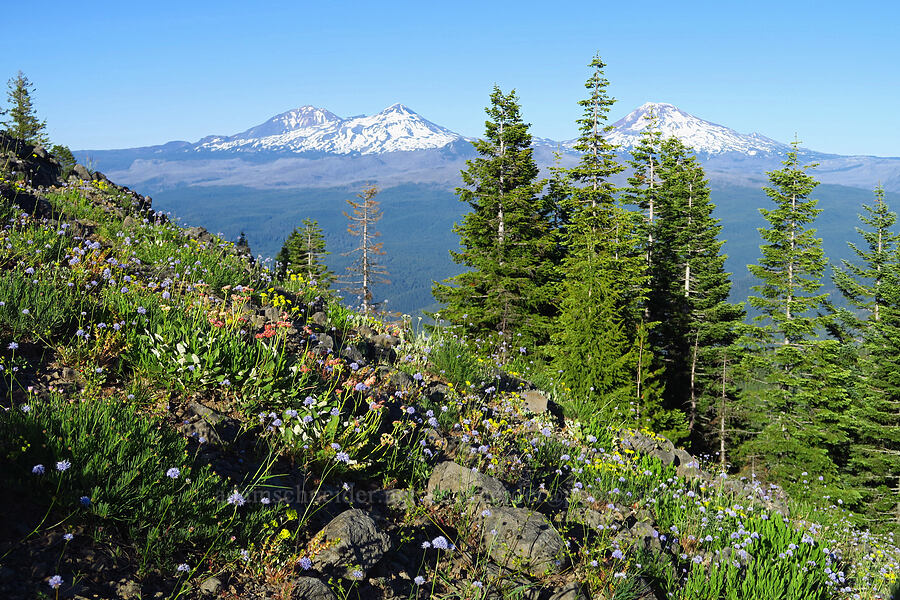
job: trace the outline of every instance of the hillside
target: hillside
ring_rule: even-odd
[[[895,597],[900,553],[889,536],[858,530],[854,516],[828,497],[828,482],[811,472],[794,498],[752,473],[731,473],[683,451],[652,432],[568,419],[571,399],[533,372],[527,352],[510,361],[440,328],[427,334],[411,322],[390,322],[350,312],[318,289],[296,280],[276,288],[268,271],[231,243],[199,228],[182,229],[153,208],[148,198],[79,165],[68,180],[46,151],[0,136],[0,237],[0,390],[0,451],[4,457],[0,555],[0,596],[8,598],[524,598],[545,600],[608,599],[870,599]]]

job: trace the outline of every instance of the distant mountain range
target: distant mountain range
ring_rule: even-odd
[[[470,140],[419,115],[400,103],[373,115],[342,118],[323,108],[305,106],[279,114],[238,134],[206,136],[196,142],[178,141],[142,148],[74,152],[78,160],[102,171],[116,181],[153,196],[155,208],[173,211],[189,224],[200,225],[233,239],[244,230],[254,252],[273,257],[290,231],[306,216],[318,219],[326,234],[331,269],[342,272],[348,259],[339,255],[350,248],[343,213],[345,202],[369,182],[378,184],[385,217],[380,223],[392,284],[377,292],[389,299],[391,308],[412,314],[433,304],[430,284],[460,271],[447,254],[459,244],[452,225],[460,220],[466,207],[453,196],[466,161],[476,155]],[[645,103],[614,124],[608,140],[618,145],[623,160],[648,124],[646,117],[652,109],[664,136],[675,135],[695,150],[709,178],[729,256],[727,267],[735,273],[736,299],[744,298],[751,283],[745,265],[757,259],[759,239],[756,228],[762,225],[757,209],[768,202],[762,191],[767,171],[778,168],[789,146],[756,133],[744,134],[686,113],[671,104]],[[812,174],[823,183],[815,192],[825,210],[816,224],[833,261],[847,256],[846,241],[854,238],[860,205],[871,200],[873,187],[883,183],[893,206],[900,209],[891,192],[900,192],[900,158],[837,155],[802,149],[801,161],[819,164]],[[573,166],[578,159],[573,140],[533,139],[535,159],[545,171],[561,152],[561,166]]]
[[[328,187],[373,182],[388,186],[409,183],[459,184],[459,171],[474,153],[469,139],[426,119],[404,105],[395,104],[374,115],[342,118],[325,109],[309,106],[289,110],[234,136],[210,135],[195,142],[176,141],[157,146],[116,150],[76,151],[76,158],[89,161],[116,179],[161,190],[182,185],[239,185],[267,189],[282,189],[286,187]],[[608,139],[624,154],[630,151],[649,122],[645,117],[653,110],[663,135],[677,137],[697,151],[712,181],[762,182],[765,172],[778,166],[789,146],[756,133],[742,134],[730,128],[695,117],[668,103],[645,103],[615,123]],[[843,156],[803,149],[803,161],[819,163],[816,175],[822,182],[872,189],[879,181],[890,191],[900,191],[900,159],[868,156]],[[552,164],[554,150],[562,152],[564,165],[577,161],[573,140],[534,139],[535,155],[542,167]]]

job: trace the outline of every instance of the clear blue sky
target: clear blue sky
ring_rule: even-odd
[[[695,115],[747,133],[754,131],[787,142],[797,133],[806,147],[827,152],[900,156],[900,9],[895,1],[726,1],[509,1],[251,2],[247,1],[59,2],[52,0],[38,3],[3,2],[0,44],[0,82],[23,70],[36,86],[35,105],[53,140],[76,149],[122,148],[235,133],[291,108],[309,103],[345,116],[374,113],[395,102],[405,103],[428,119],[463,134],[477,136],[483,132],[484,110],[492,85],[518,89],[525,117],[535,135],[557,139],[574,138],[588,62],[596,51],[605,59],[611,94],[618,100],[611,114],[614,121],[646,101],[668,101]]]

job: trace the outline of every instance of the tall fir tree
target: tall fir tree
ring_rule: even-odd
[[[860,221],[870,229],[856,228],[865,245],[864,249],[852,242],[847,243],[860,262],[855,263],[847,260],[842,260],[842,267],[835,267],[833,278],[836,287],[858,313],[848,311],[842,312],[843,320],[853,329],[858,331],[869,321],[879,321],[885,301],[883,290],[886,278],[893,267],[897,254],[898,239],[893,230],[897,219],[896,214],[891,211],[885,201],[883,187],[879,186],[875,191],[875,206],[864,205],[865,215],[860,215]]]
[[[307,282],[315,281],[318,286],[328,288],[333,280],[333,275],[324,262],[324,257],[330,253],[326,249],[326,245],[323,232],[317,221],[306,217],[300,226],[294,229],[289,235],[276,258],[279,266],[279,275],[283,280],[290,274],[298,274],[303,276]]]
[[[654,229],[655,247],[650,263],[649,321],[659,323],[655,329],[658,351],[665,365],[666,407],[683,411],[687,416],[687,426],[696,449],[709,449],[708,441],[717,437],[710,427],[721,413],[721,363],[727,360],[727,351],[736,339],[744,314],[743,307],[727,302],[731,289],[730,275],[724,268],[726,256],[722,253],[721,226],[713,214],[714,208],[704,171],[693,152],[674,136],[660,143],[658,170],[659,182],[655,199],[657,217]]]
[[[453,229],[460,237],[461,250],[451,252],[452,259],[470,270],[433,286],[434,297],[447,307],[440,313],[473,335],[499,334],[502,345],[541,345],[547,340],[555,310],[553,303],[556,287],[557,271],[551,259],[556,246],[551,225],[552,206],[538,195],[544,183],[537,179],[539,171],[532,154],[529,126],[523,121],[515,91],[505,94],[495,85],[487,112],[485,137],[473,143],[480,157],[468,161],[462,176],[465,187],[457,188],[457,195],[472,208]]]
[[[750,336],[752,351],[747,353],[746,371],[754,378],[743,398],[754,412],[756,435],[741,446],[743,457],[759,459],[774,478],[788,485],[799,485],[804,479],[803,471],[831,478],[846,461],[847,427],[845,413],[848,403],[846,384],[849,375],[844,354],[846,347],[833,340],[819,338],[830,321],[823,312],[828,296],[821,289],[826,262],[821,241],[810,226],[821,211],[810,196],[817,182],[798,161],[799,142],[795,141],[781,169],[768,173],[770,186],[763,188],[776,207],[760,210],[770,226],[759,230],[764,243],[760,248],[762,255],[758,264],[748,265],[750,271],[761,283],[753,288],[759,295],[749,297],[749,303],[760,313],[754,318],[757,324]]]
[[[349,278],[344,283],[348,292],[359,295],[361,309],[366,316],[379,305],[374,300],[373,288],[377,285],[389,283],[385,267],[380,264],[378,257],[384,254],[383,243],[376,240],[381,236],[375,226],[382,217],[379,202],[374,199],[379,190],[375,185],[367,185],[358,196],[359,200],[348,199],[347,202],[351,209],[351,213],[343,212],[349,221],[347,230],[350,235],[358,238],[357,246],[344,255],[355,255],[356,259],[348,266]]]
[[[888,526],[897,531],[900,524],[900,254],[900,241],[894,229],[898,218],[885,201],[884,189],[880,185],[875,191],[875,206],[864,206],[865,214],[859,216],[865,228],[856,227],[864,244],[847,243],[858,259],[854,262],[843,260],[843,268],[834,268],[834,283],[855,311],[841,310],[842,320],[860,341],[858,360],[853,371],[854,390],[850,415],[852,442],[848,467],[851,483],[860,498],[852,508],[866,517],[872,526]]]
[[[646,291],[646,263],[635,248],[639,243],[635,233],[637,223],[633,214],[621,207],[616,200],[617,189],[612,179],[624,170],[606,136],[611,129],[607,122],[607,114],[614,101],[607,93],[608,82],[603,75],[604,64],[598,55],[589,64],[592,72],[585,85],[589,97],[579,102],[584,112],[578,121],[580,132],[575,148],[581,152],[579,163],[568,172],[567,214],[571,215],[566,224],[567,255],[564,264],[565,277],[560,302],[560,314],[551,348],[553,364],[584,416],[603,414],[631,424],[650,424],[661,416],[658,409],[660,387],[657,382],[658,372],[647,363],[652,354],[641,326],[640,307]]]
[[[8,117],[2,124],[10,135],[23,140],[28,143],[36,145],[46,145],[49,141],[45,131],[46,127],[46,122],[38,119],[35,113],[31,96],[34,91],[34,86],[21,70],[16,76],[8,80],[8,101],[10,106],[7,111]]]

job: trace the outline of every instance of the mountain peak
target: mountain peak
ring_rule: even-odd
[[[640,136],[651,124],[650,113],[655,114],[657,125],[664,137],[676,137],[699,153],[716,154],[735,152],[753,155],[760,153],[778,153],[783,151],[786,146],[757,134],[745,135],[727,127],[698,118],[669,103],[655,102],[646,102],[612,125],[614,130],[609,137],[609,141],[626,149],[634,147]]]
[[[417,114],[404,104],[400,103],[396,103],[380,111],[382,112],[378,114],[402,113],[400,114]]]

